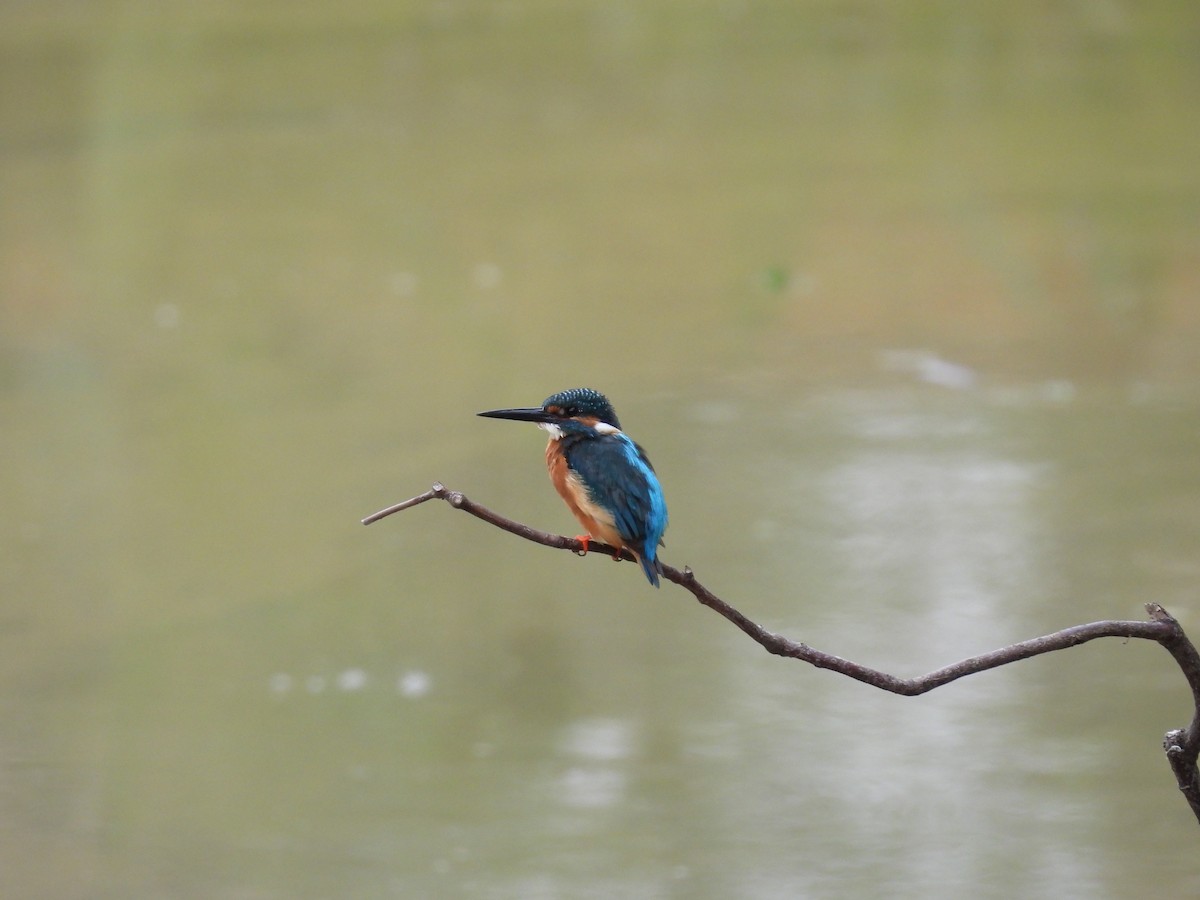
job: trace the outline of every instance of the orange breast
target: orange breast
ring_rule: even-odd
[[[614,519],[608,512],[593,502],[579,478],[568,466],[559,440],[551,439],[546,449],[546,461],[551,480],[556,490],[588,534],[598,540],[616,547],[627,547],[616,528]]]

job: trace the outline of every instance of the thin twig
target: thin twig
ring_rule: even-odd
[[[379,511],[361,520],[363,525],[367,525],[398,512],[420,504],[439,496],[445,491],[444,486],[439,483],[435,483],[431,490],[412,498]]]
[[[698,601],[733,623],[770,653],[806,662],[817,668],[828,669],[868,685],[903,696],[917,696],[958,679],[1007,664],[1106,637],[1153,640],[1169,651],[1183,672],[1193,695],[1193,716],[1188,727],[1167,732],[1163,747],[1180,788],[1199,823],[1200,813],[1200,653],[1176,620],[1157,604],[1146,604],[1149,621],[1106,620],[1075,626],[971,657],[914,678],[901,678],[816,649],[763,628],[701,584],[688,566],[681,570],[663,564],[662,577],[688,590]],[[634,562],[632,554],[593,540],[586,548],[580,540],[535,529],[498,514],[437,482],[429,491],[363,518],[363,525],[436,498],[506,531],[536,543],[581,554],[590,549]]]

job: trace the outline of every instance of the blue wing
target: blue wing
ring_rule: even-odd
[[[565,449],[567,465],[578,474],[594,502],[610,512],[621,537],[638,552],[643,569],[651,583],[658,585],[658,564],[656,554],[668,522],[666,504],[660,484],[649,461],[641,447],[621,432],[579,441]]]

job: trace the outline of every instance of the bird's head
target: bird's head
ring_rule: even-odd
[[[546,398],[540,407],[499,409],[480,412],[479,416],[533,422],[557,438],[566,433],[588,431],[604,434],[620,431],[620,424],[611,404],[604,395],[590,388],[574,388],[554,394]]]

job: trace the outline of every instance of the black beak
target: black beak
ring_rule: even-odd
[[[547,423],[557,421],[559,417],[553,416],[542,408],[518,408],[500,409],[478,412],[477,416],[539,423]]]

